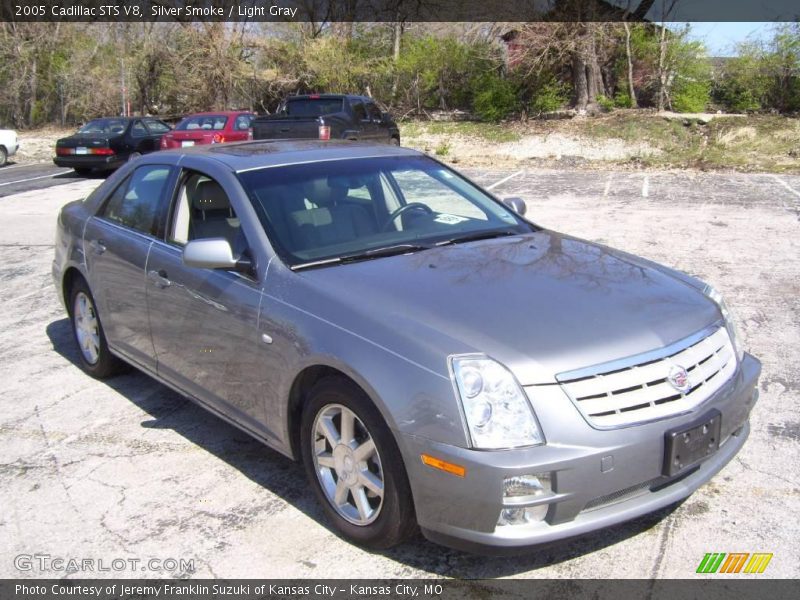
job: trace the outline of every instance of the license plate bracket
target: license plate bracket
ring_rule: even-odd
[[[690,424],[669,430],[665,434],[665,450],[663,470],[663,474],[667,476],[674,476],[693,467],[715,453],[719,447],[721,428],[721,413],[715,409],[705,414]]]

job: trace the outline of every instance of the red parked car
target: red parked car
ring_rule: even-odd
[[[199,113],[185,117],[173,130],[161,138],[160,149],[170,149],[196,145],[248,140],[252,138],[251,124],[256,115],[250,112],[242,111],[228,111],[226,112],[217,112]]]

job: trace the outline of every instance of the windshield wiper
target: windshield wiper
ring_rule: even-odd
[[[469,233],[441,241],[436,243],[435,246],[444,246],[482,240],[509,236],[520,235],[519,232],[504,230],[499,231],[484,231]]]
[[[291,269],[295,271],[310,268],[335,264],[342,264],[410,253],[430,249],[430,246],[407,243],[389,246],[376,248],[357,253],[293,265]]]

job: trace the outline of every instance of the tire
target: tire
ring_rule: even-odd
[[[393,138],[390,138],[390,145],[399,147],[401,145],[400,142],[399,138],[395,137],[391,137]]]
[[[73,284],[69,293],[69,313],[73,335],[77,348],[81,367],[90,375],[98,379],[107,378],[124,370],[125,364],[118,358],[110,353],[93,297],[86,283],[82,278],[78,278]]]
[[[93,169],[89,168],[77,168],[77,167],[73,169],[74,171],[77,175],[85,177],[90,175]]]
[[[139,152],[134,151],[130,153],[128,157],[127,162],[129,162],[133,161],[142,156],[143,155]]]
[[[316,383],[309,394],[302,416],[301,431],[301,450],[306,474],[327,516],[341,534],[354,543],[372,549],[386,549],[401,543],[417,530],[410,488],[403,461],[396,443],[380,414],[365,393],[351,381],[338,377],[326,377]],[[341,443],[342,421],[349,412],[353,417],[353,434],[348,444]],[[342,485],[344,502],[336,505],[340,481]],[[382,483],[382,497],[375,492]],[[336,446],[330,440],[339,436]],[[374,445],[374,450],[370,452],[370,439]],[[358,448],[367,453],[359,455]]]
[[[0,146],[0,167],[6,166],[8,155],[7,151],[5,147]]]

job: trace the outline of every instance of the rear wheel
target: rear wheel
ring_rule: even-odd
[[[102,379],[113,375],[121,371],[124,367],[124,363],[119,359],[110,353],[93,297],[84,279],[80,278],[73,284],[69,295],[70,317],[72,326],[73,336],[78,347],[81,365],[84,370],[95,378]]]
[[[303,413],[301,437],[303,460],[307,475],[328,517],[343,535],[357,544],[376,549],[389,548],[402,542],[414,532],[416,527],[410,488],[399,450],[380,414],[363,391],[350,381],[343,378],[330,377],[320,380],[313,388]]]
[[[5,147],[0,146],[0,167],[5,166],[7,162],[8,153]]]
[[[87,176],[91,173],[92,169],[90,168],[74,168],[75,173],[80,176]]]
[[[395,137],[392,137],[390,140],[390,145],[396,146],[400,146],[400,142],[399,138]]]
[[[143,155],[139,152],[131,152],[128,158],[128,162],[129,162],[133,161],[142,156]]]

